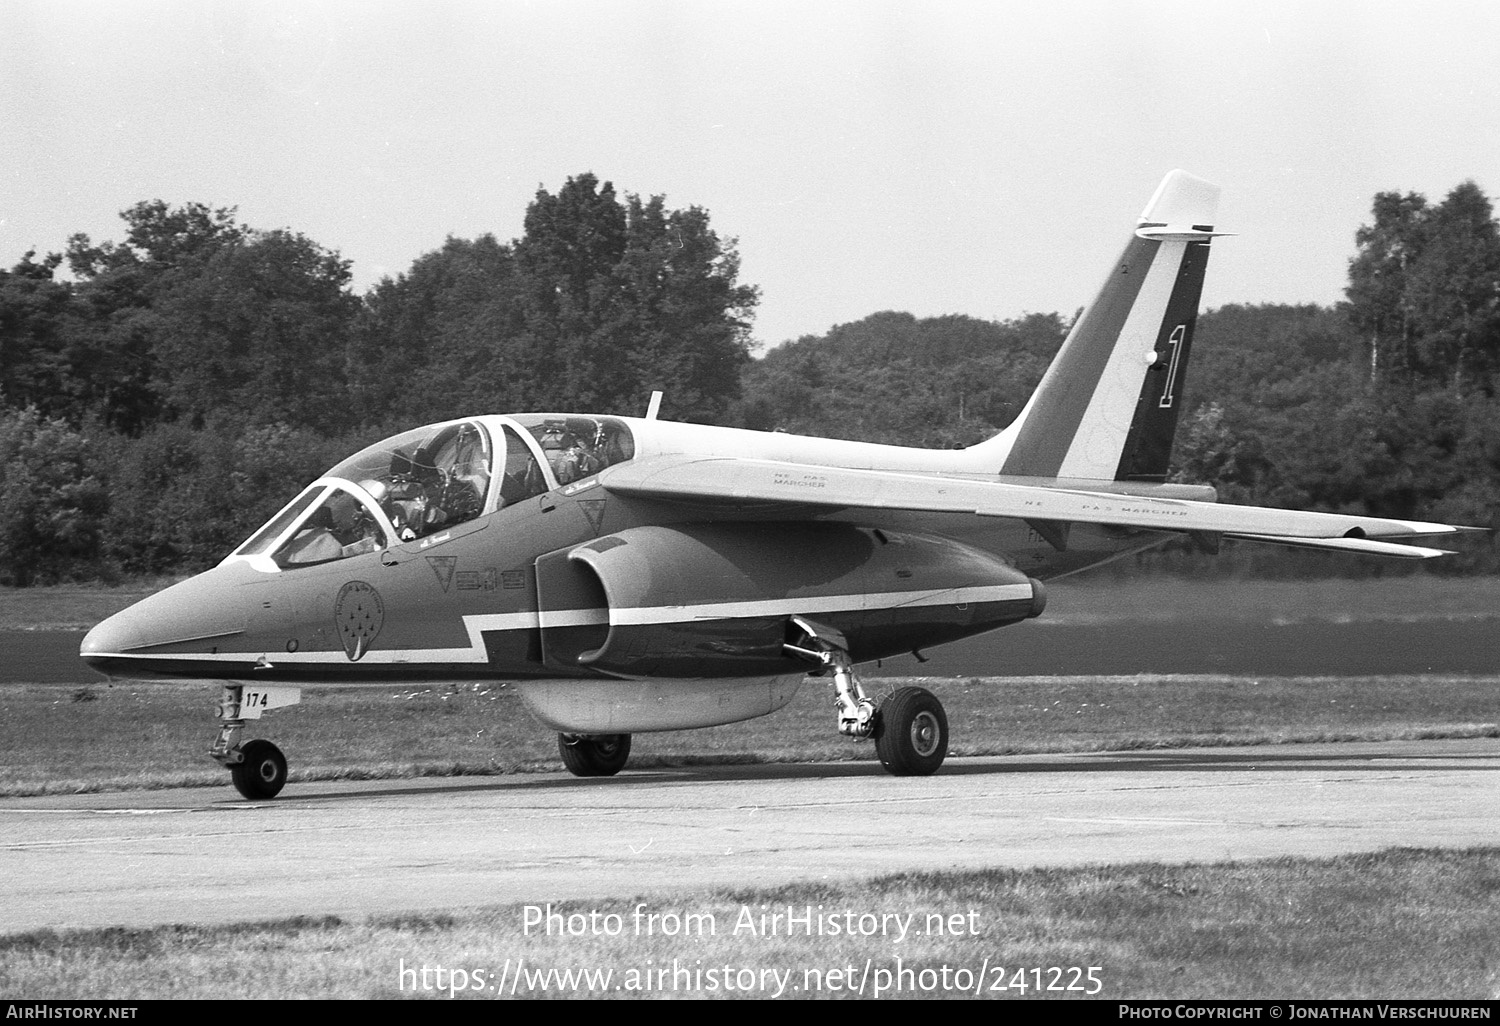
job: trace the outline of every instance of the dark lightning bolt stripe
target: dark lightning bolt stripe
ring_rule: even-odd
[[[1158,357],[1144,376],[1135,411],[1114,478],[1118,480],[1158,482],[1165,481],[1177,423],[1183,404],[1187,368],[1210,248],[1208,242],[1192,242],[1187,245],[1172,293],[1158,331],[1155,350]]]

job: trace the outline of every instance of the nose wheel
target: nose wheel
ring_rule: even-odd
[[[263,739],[255,739],[239,748],[243,761],[229,767],[233,785],[244,798],[254,800],[274,798],[282,789],[287,779],[287,764],[284,756],[277,746]]]

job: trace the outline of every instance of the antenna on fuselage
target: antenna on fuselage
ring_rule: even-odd
[[[648,420],[653,420],[657,419],[663,396],[663,392],[658,389],[652,392],[647,411],[644,418]]]

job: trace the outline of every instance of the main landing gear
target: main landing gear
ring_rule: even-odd
[[[560,733],[558,737],[559,752],[566,768],[577,777],[614,776],[626,765],[631,748],[631,734],[591,735],[566,734]]]
[[[255,739],[241,745],[238,740],[247,720],[258,719],[265,711],[300,703],[299,688],[225,685],[217,709],[220,725],[219,733],[211,745],[209,755],[230,770],[232,782],[241,795],[250,800],[271,799],[281,792],[287,780],[287,765],[285,757],[276,745],[263,739]]]
[[[942,765],[948,750],[948,723],[941,702],[927,690],[913,686],[896,689],[878,707],[863,691],[853,666],[845,637],[838,630],[798,617],[791,618],[798,635],[795,640],[784,645],[785,652],[819,664],[815,675],[831,675],[840,733],[857,738],[874,738],[879,759],[889,773],[899,776],[931,775]]]
[[[944,709],[936,697],[923,688],[911,686],[898,689],[883,702],[879,710],[875,737],[877,753],[886,771],[899,776],[919,776],[932,774],[941,766],[947,754],[948,738],[948,725]]]

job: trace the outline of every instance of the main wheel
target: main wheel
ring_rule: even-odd
[[[559,752],[566,768],[575,775],[582,777],[615,775],[626,765],[631,747],[631,734],[595,735],[574,735],[558,734]]]
[[[243,797],[253,800],[274,798],[283,789],[287,778],[287,764],[284,756],[277,746],[263,739],[257,739],[244,744],[240,750],[244,761],[229,767],[233,784]]]
[[[884,768],[894,776],[931,775],[942,765],[948,750],[948,725],[945,712],[939,700],[924,688],[904,687],[891,694],[880,707],[875,735],[877,753]]]

